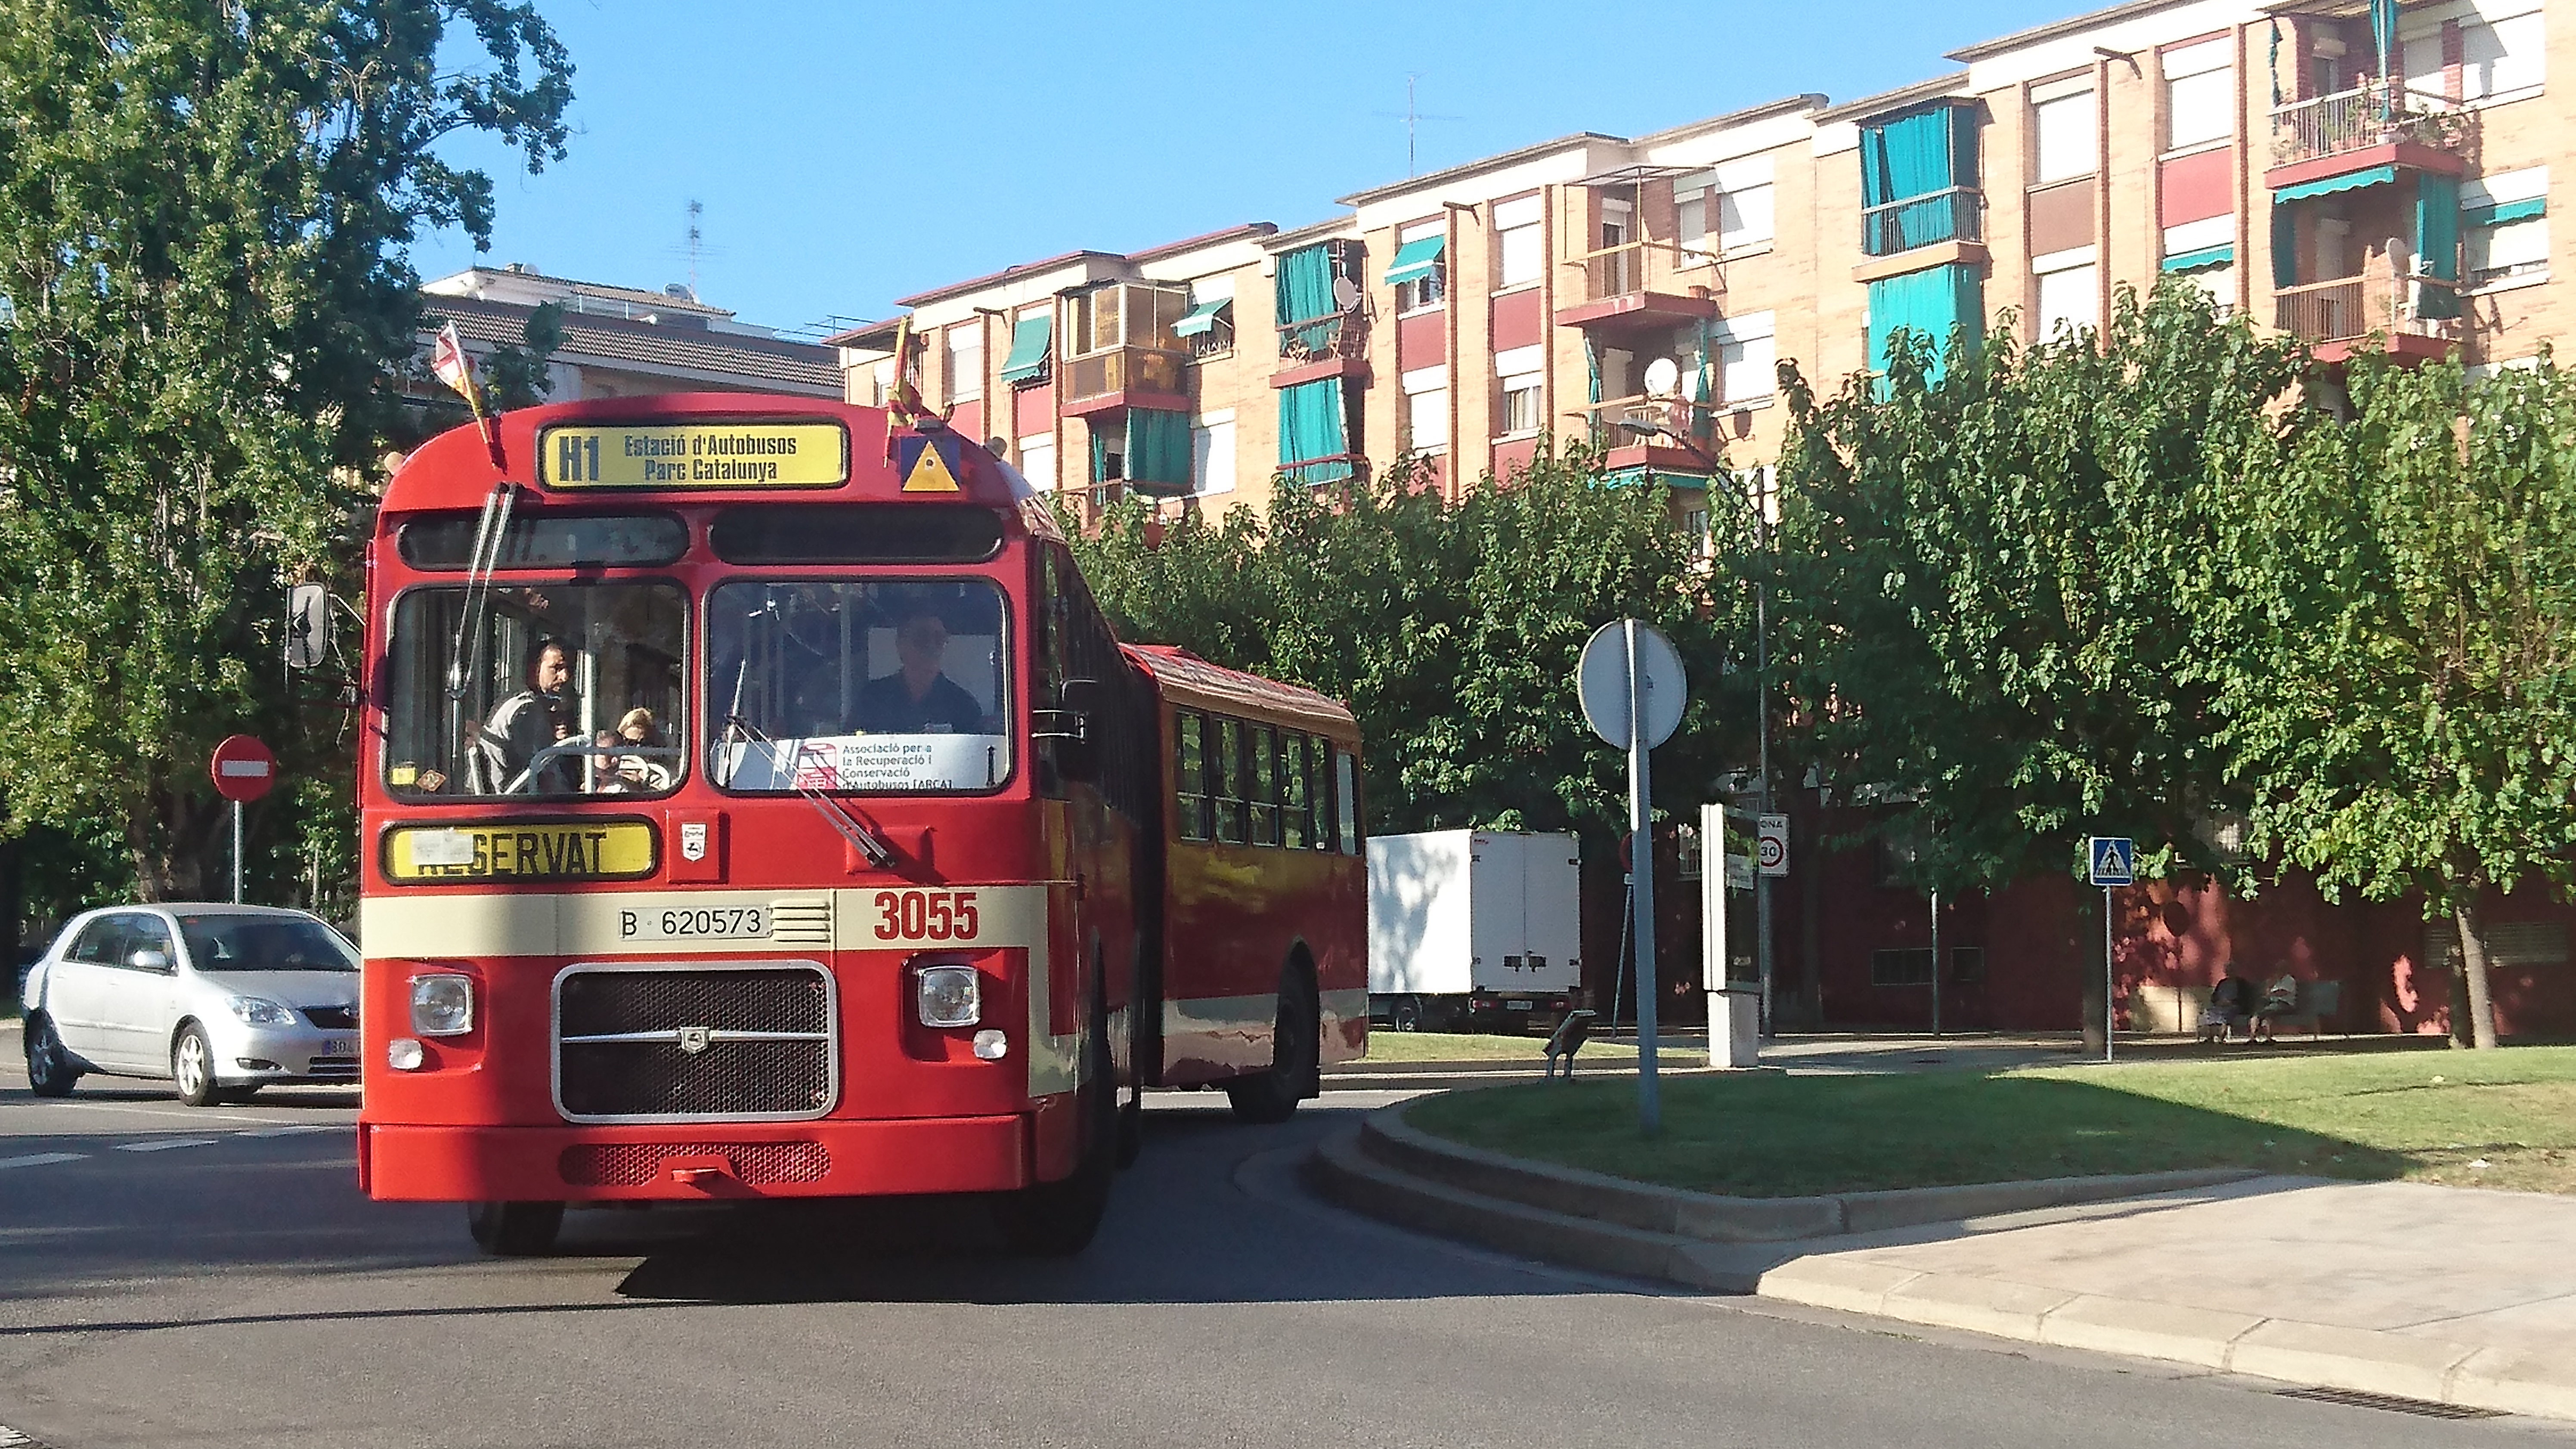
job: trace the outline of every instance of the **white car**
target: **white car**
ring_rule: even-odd
[[[358,1079],[359,956],[351,944],[323,921],[302,911],[226,904],[160,904],[93,910],[67,923],[24,986],[24,1042],[30,1086],[38,1096],[66,1096],[80,1076],[90,1073],[171,1080],[182,1100],[197,1107],[246,1098],[264,1084],[291,1082],[352,1082]]]

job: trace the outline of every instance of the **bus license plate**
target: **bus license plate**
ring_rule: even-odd
[[[771,911],[759,906],[701,908],[645,908],[619,911],[621,939],[629,940],[722,940],[767,939],[771,933]]]

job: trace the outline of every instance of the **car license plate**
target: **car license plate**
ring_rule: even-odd
[[[321,1042],[316,1054],[322,1056],[349,1056],[355,1054],[355,1044],[351,1039],[331,1038]]]
[[[1534,1003],[1526,1001],[1510,1001],[1506,1003],[1507,1010],[1522,1011],[1531,1011],[1534,1007]]]

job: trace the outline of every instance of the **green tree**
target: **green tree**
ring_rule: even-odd
[[[2212,670],[2236,774],[2252,787],[2252,833],[2258,843],[2315,872],[2330,895],[2347,886],[2377,900],[2415,891],[2460,930],[2473,1045],[2496,1043],[2480,894],[2536,881],[2565,889],[2576,866],[2576,378],[2548,362],[2473,385],[2455,361],[2408,371],[2379,362],[2355,363],[2348,380],[2351,417],[2248,439],[2226,491],[2234,624]]]
[[[420,310],[404,248],[422,228],[460,227],[485,244],[493,211],[490,179],[440,158],[438,143],[459,131],[488,133],[519,149],[532,170],[562,155],[571,65],[533,4],[485,0],[0,0],[0,581],[13,605],[0,619],[0,773],[14,828],[33,822],[113,821],[147,895],[197,894],[209,885],[222,819],[203,775],[210,744],[239,729],[280,742],[289,767],[322,765],[337,712],[307,732],[276,662],[283,583],[326,572],[370,501],[360,482],[401,401],[397,377],[413,350]]]
[[[1953,350],[1945,376],[1928,383],[1929,340],[1900,336],[1885,378],[1855,377],[1827,401],[1785,368],[1793,435],[1781,461],[1784,542],[1774,596],[1774,647],[1800,706],[1793,748],[1854,797],[1901,802],[1917,885],[1955,897],[2079,863],[2087,834],[2130,834],[2151,845],[2148,868],[2223,867],[2192,827],[2234,797],[2213,740],[2213,687],[2195,672],[2208,644],[2201,617],[2217,555],[2219,486],[2248,439],[2270,435],[2272,410],[2298,377],[2296,351],[2215,317],[2196,291],[2171,284],[2146,305],[2124,288],[2101,333],[2021,350],[2008,332]]]

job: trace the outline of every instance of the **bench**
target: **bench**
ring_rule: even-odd
[[[2304,980],[2299,982],[2292,1010],[2271,1017],[2274,1032],[2303,1026],[2311,1036],[2320,1035],[2324,1026],[2340,1015],[2340,981],[2326,979]]]

